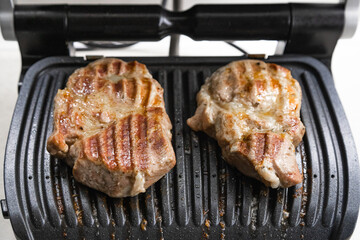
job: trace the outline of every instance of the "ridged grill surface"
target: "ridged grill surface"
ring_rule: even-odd
[[[6,198],[12,224],[17,236],[23,239],[186,239],[252,239],[282,238],[291,239],[311,239],[346,238],[352,233],[356,219],[359,203],[358,177],[359,173],[357,158],[353,140],[330,74],[324,66],[312,58],[275,57],[268,60],[290,69],[294,78],[300,82],[303,94],[301,118],[306,128],[306,133],[301,144],[296,148],[296,157],[304,179],[302,183],[288,189],[270,189],[257,181],[244,176],[223,161],[220,149],[215,140],[202,133],[193,132],[186,124],[186,120],[193,115],[196,108],[196,94],[206,78],[217,68],[237,59],[233,58],[141,58],[135,59],[146,64],[153,75],[163,87],[166,109],[173,125],[173,145],[176,155],[177,163],[174,169],[144,193],[132,198],[114,199],[80,184],[75,181],[69,168],[62,160],[51,157],[46,150],[46,141],[53,128],[53,99],[58,89],[63,88],[69,75],[77,68],[85,66],[88,62],[78,58],[51,58],[34,65],[26,74],[16,107],[9,135],[5,161],[5,178]]]

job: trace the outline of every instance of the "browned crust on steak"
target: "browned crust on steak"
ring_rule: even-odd
[[[52,155],[66,159],[68,164],[73,167],[73,172],[75,179],[84,184],[114,197],[132,196],[144,191],[149,186],[166,174],[176,163],[175,156],[171,143],[171,123],[165,111],[163,96],[163,90],[159,84],[150,74],[144,65],[135,61],[129,63],[116,59],[101,59],[75,71],[69,78],[65,89],[58,92],[55,98],[54,119],[54,130],[47,143],[48,150]]]
[[[301,94],[301,89],[297,81],[293,79],[289,70],[273,63],[266,63],[256,60],[244,60],[233,62],[219,69],[208,78],[197,95],[198,107],[194,116],[186,121],[194,131],[203,131],[212,137],[216,138],[221,148],[225,160],[236,167],[244,174],[257,179],[272,187],[290,187],[302,181],[302,176],[297,165],[295,157],[295,148],[300,142],[305,132],[305,128],[300,120]]]

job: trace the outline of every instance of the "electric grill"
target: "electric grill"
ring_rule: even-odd
[[[351,236],[357,219],[359,207],[359,170],[357,154],[348,123],[335,89],[330,69],[331,56],[337,41],[341,35],[350,35],[353,30],[351,11],[352,1],[335,4],[218,5],[197,5],[184,12],[173,12],[154,5],[106,5],[100,6],[82,5],[16,5],[3,14],[2,30],[7,39],[17,38],[22,56],[22,72],[19,83],[19,94],[10,128],[5,155],[4,176],[6,199],[1,201],[3,216],[10,219],[16,236],[20,239],[254,239],[345,239]],[[171,34],[185,34],[197,40],[254,40],[265,39],[282,41],[284,56],[271,56],[262,60],[279,64],[291,70],[293,77],[299,81],[303,92],[301,118],[306,128],[306,133],[301,144],[296,148],[296,157],[304,178],[302,183],[287,189],[269,189],[259,182],[244,176],[221,159],[221,152],[215,140],[202,133],[193,132],[186,124],[186,119],[194,114],[196,108],[195,97],[200,87],[213,71],[231,61],[260,56],[228,57],[125,57],[125,61],[137,60],[146,64],[153,75],[163,87],[167,112],[173,125],[173,145],[177,159],[177,166],[143,194],[131,198],[115,199],[75,182],[70,168],[62,161],[49,155],[46,149],[46,140],[52,131],[53,115],[53,99],[58,89],[63,88],[69,75],[76,69],[89,63],[93,58],[88,57],[82,58],[69,56],[69,41],[155,41]]]

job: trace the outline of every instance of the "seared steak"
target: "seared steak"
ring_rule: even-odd
[[[135,61],[127,63],[117,59],[101,59],[90,64],[86,67],[77,70],[69,77],[65,90],[59,90],[55,98],[54,117],[54,130],[47,142],[47,148],[51,155],[63,158],[73,169],[74,178],[85,185],[103,192],[112,197],[118,197],[133,196],[145,191],[148,187],[157,181],[171,169],[176,164],[175,155],[171,143],[171,123],[165,111],[162,86],[149,74],[146,66]]]
[[[301,95],[301,89],[298,82],[292,78],[290,71],[278,65],[255,60],[244,60],[233,62],[219,69],[208,78],[197,95],[197,101],[198,107],[194,116],[186,121],[194,131],[203,131],[217,140],[221,148],[224,159],[230,164],[234,166],[245,175],[258,179],[271,188],[283,187],[289,187],[301,182],[302,178],[295,157],[295,148],[299,143],[304,135],[305,129],[300,119]]]

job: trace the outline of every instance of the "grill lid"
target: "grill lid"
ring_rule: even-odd
[[[164,89],[166,109],[173,124],[173,144],[178,164],[164,177],[144,193],[132,198],[113,199],[75,182],[70,169],[60,159],[52,158],[46,150],[46,139],[52,133],[53,114],[53,99],[58,89],[63,88],[69,75],[77,68],[84,66],[89,63],[80,58],[60,57],[47,58],[32,66],[25,76],[15,109],[7,144],[4,169],[6,202],[2,202],[3,210],[9,216],[16,235],[22,239],[183,239],[188,237],[218,239],[252,238],[256,239],[273,238],[297,239],[301,238],[318,239],[344,239],[350,236],[354,228],[359,208],[359,168],[355,147],[345,115],[336,93],[331,75],[326,67],[311,57],[272,57],[267,60],[289,68],[302,87],[303,95],[301,118],[307,130],[302,143],[296,148],[296,157],[304,178],[304,182],[288,189],[269,189],[259,182],[244,176],[221,159],[221,152],[216,141],[201,133],[193,132],[186,124],[186,119],[194,114],[196,107],[195,95],[206,78],[216,69],[239,58],[136,58],[140,62],[145,63]],[[125,61],[134,60],[125,57]]]

